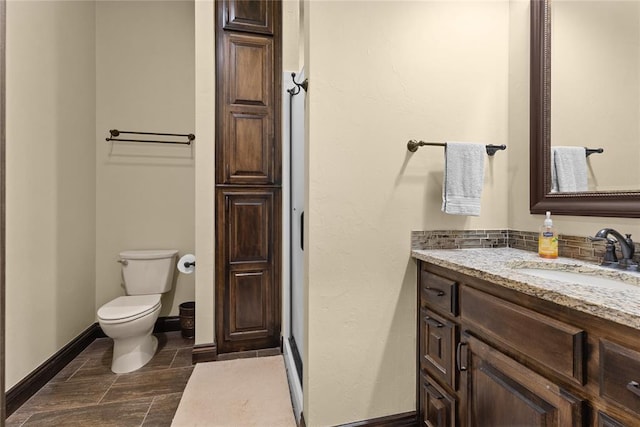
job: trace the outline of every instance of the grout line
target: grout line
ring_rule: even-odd
[[[84,361],[81,366],[76,369],[64,382],[68,382],[84,367],[89,361],[89,359],[88,359]]]
[[[157,396],[154,396],[151,401],[143,419],[140,425],[141,427],[143,426],[150,411],[152,407],[154,402],[155,402]]]
[[[98,401],[96,404],[98,405],[102,404],[103,399],[104,399],[107,394],[111,389],[117,380],[120,376],[120,374],[117,374],[114,379],[112,383],[107,389],[102,396]]]
[[[169,364],[168,369],[169,369],[173,368],[173,364],[175,361],[179,351],[177,348],[172,359],[170,363]]]

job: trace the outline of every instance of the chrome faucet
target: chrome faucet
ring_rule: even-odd
[[[631,238],[631,234],[626,234],[625,238],[617,231],[611,228],[603,228],[595,234],[595,239],[606,239],[611,246],[607,248],[607,253],[605,256],[604,263],[609,265],[616,262],[619,267],[625,268],[636,265],[632,260],[635,250],[634,243]],[[618,262],[615,252],[615,247],[612,245],[613,241],[607,236],[612,235],[617,241],[620,246],[623,259]],[[611,253],[609,250],[611,247]]]

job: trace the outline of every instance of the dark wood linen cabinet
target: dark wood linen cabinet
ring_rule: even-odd
[[[281,156],[281,5],[280,1],[250,0],[218,0],[216,4],[216,204],[215,212],[216,228],[216,263],[215,282],[216,310],[216,336],[218,353],[226,353],[280,347],[281,305]]]

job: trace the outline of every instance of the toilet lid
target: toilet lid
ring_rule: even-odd
[[[161,296],[157,293],[152,295],[145,295],[123,296],[117,298],[104,305],[98,310],[97,315],[100,319],[107,320],[116,320],[139,316],[155,309],[160,305],[160,300]]]

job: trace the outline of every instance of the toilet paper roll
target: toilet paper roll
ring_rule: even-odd
[[[179,259],[177,268],[181,273],[188,274],[192,274],[195,269],[195,255],[191,254],[186,254]]]

